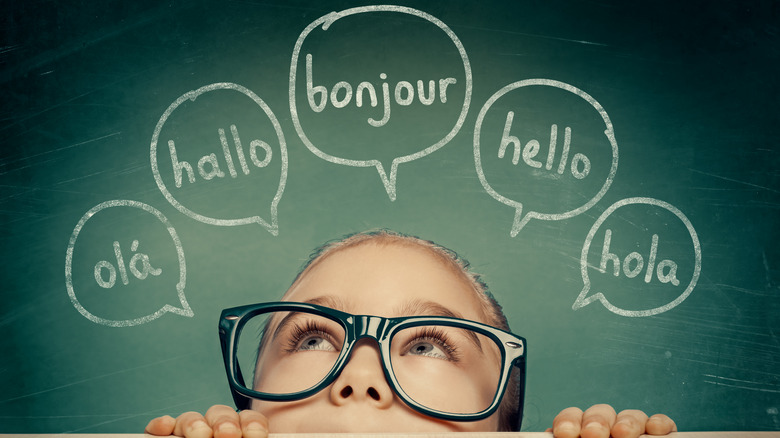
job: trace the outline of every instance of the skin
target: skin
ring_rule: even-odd
[[[351,358],[336,381],[316,395],[302,401],[281,403],[255,401],[251,409],[236,413],[233,408],[222,405],[213,406],[204,415],[189,411],[176,418],[166,416],[153,419],[146,427],[146,433],[159,436],[172,435],[199,438],[265,437],[269,432],[434,432],[471,431],[496,431],[498,423],[497,415],[475,422],[449,422],[428,417],[409,408],[394,393],[384,378],[378,348],[374,341],[362,340],[353,349]],[[328,305],[352,313],[391,317],[408,315],[409,309],[431,304],[425,314],[439,314],[442,306],[457,317],[485,322],[476,297],[470,286],[447,265],[424,249],[396,244],[379,246],[370,242],[334,252],[304,275],[285,295],[284,300],[302,302],[327,300]],[[584,412],[577,408],[567,408],[559,414],[548,431],[561,438],[635,438],[641,434],[664,435],[676,430],[675,423],[664,414],[648,418],[642,411],[628,410],[617,413],[609,405],[595,405]]]

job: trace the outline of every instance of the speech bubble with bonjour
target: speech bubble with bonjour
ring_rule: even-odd
[[[323,160],[346,166],[375,168],[390,199],[395,201],[399,165],[427,156],[447,144],[461,128],[469,108],[472,89],[472,76],[469,60],[463,45],[451,29],[438,19],[424,12],[403,6],[383,5],[359,7],[330,13],[314,21],[300,34],[293,51],[290,69],[289,96],[291,115],[298,135],[310,151]]]

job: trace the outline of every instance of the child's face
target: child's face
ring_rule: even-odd
[[[352,313],[392,317],[416,315],[436,315],[451,316],[485,322],[478,299],[468,283],[425,249],[397,245],[377,246],[370,243],[337,251],[323,260],[299,280],[285,295],[284,301],[313,302]],[[314,396],[297,402],[253,402],[252,408],[261,412],[268,418],[272,432],[362,432],[411,431],[422,432],[445,431],[497,431],[498,414],[477,422],[449,422],[428,417],[409,408],[396,396],[385,380],[378,348],[374,341],[362,340],[353,349],[350,360],[334,383]],[[451,400],[458,396],[457,386],[467,384],[454,382],[447,387],[430,388],[445,397],[452,391]],[[470,373],[479,385],[480,372]],[[281,372],[278,378],[296,378]]]

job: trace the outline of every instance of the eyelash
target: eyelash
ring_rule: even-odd
[[[448,336],[440,329],[431,327],[427,327],[420,330],[412,336],[410,341],[407,342],[404,351],[409,348],[415,343],[422,341],[430,341],[441,347],[448,357],[445,360],[453,362],[460,362],[460,355],[458,349],[454,346],[451,343]]]
[[[404,350],[408,349],[415,343],[422,341],[426,341],[433,342],[443,350],[447,356],[445,360],[453,362],[460,362],[460,354],[457,348],[451,344],[447,335],[440,329],[431,327],[427,327],[418,330],[405,345]],[[306,337],[315,334],[321,336],[335,347],[338,345],[331,334],[327,332],[325,327],[314,321],[307,321],[303,326],[296,324],[292,329],[292,333],[285,349],[286,353],[293,353],[297,352],[301,341]]]
[[[301,341],[307,336],[314,334],[322,336],[324,339],[336,348],[338,348],[338,344],[334,339],[332,335],[327,332],[325,327],[314,321],[307,321],[303,326],[296,324],[292,329],[292,333],[286,347],[285,352],[289,353],[293,353],[297,352]]]

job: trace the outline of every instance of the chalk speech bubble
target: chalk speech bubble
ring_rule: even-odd
[[[203,223],[221,226],[232,226],[256,223],[264,227],[274,236],[278,235],[278,208],[286,183],[288,164],[286,144],[280,124],[268,105],[252,91],[240,85],[232,83],[214,83],[186,93],[180,97],[169,106],[158,121],[151,140],[150,157],[152,171],[156,182],[161,192],[170,204],[186,215]],[[161,175],[158,159],[158,143],[163,128],[177,109],[188,101],[194,102],[206,93],[236,93],[246,96],[257,105],[272,126],[278,146],[273,148],[269,138],[254,138],[241,140],[239,129],[245,130],[260,123],[246,123],[238,128],[234,123],[229,126],[213,126],[213,138],[193,140],[204,142],[213,140],[215,146],[210,152],[198,159],[197,154],[188,158],[181,157],[183,151],[187,151],[193,145],[170,138],[163,148],[170,156],[175,190],[182,190],[182,186],[199,184],[203,187],[216,180],[236,181],[262,172],[274,162],[279,163],[280,171],[279,182],[270,205],[270,220],[266,220],[257,214],[231,218],[215,217],[226,212],[214,212],[209,215],[198,213],[182,204],[172,192]],[[200,121],[194,123],[201,124],[209,124],[211,118],[228,111],[232,108],[211,108],[205,112],[206,122]],[[244,202],[233,202],[234,206],[246,204]],[[221,195],[212,195],[214,199]]]
[[[695,287],[701,271],[702,259],[701,248],[696,231],[687,217],[678,209],[669,203],[652,198],[636,197],[621,200],[612,205],[597,219],[586,237],[582,250],[580,263],[584,287],[572,307],[577,310],[595,301],[601,302],[607,309],[616,314],[629,317],[640,317],[656,315],[668,311],[683,302],[691,293]],[[591,281],[588,269],[594,269],[604,275],[606,265],[611,264],[618,275],[644,277],[644,282],[658,281],[679,287],[682,283],[676,277],[677,264],[671,260],[663,260],[658,248],[658,235],[653,235],[651,247],[646,259],[637,252],[632,252],[622,260],[608,249],[612,236],[605,233],[601,259],[612,258],[608,263],[601,261],[597,267],[588,263],[588,257],[591,245],[596,234],[608,218],[618,209],[636,204],[653,206],[671,212],[683,223],[691,239],[694,260],[691,278],[684,290],[674,299],[659,306],[641,310],[628,310],[615,305],[608,300],[604,292],[598,292],[588,295],[591,291]],[[613,276],[607,272],[608,277]]]
[[[75,227],[67,247],[65,268],[66,288],[73,306],[86,318],[95,323],[113,327],[128,327],[146,323],[158,318],[166,313],[171,313],[191,318],[194,314],[187,301],[184,292],[186,281],[186,265],[182,245],[174,227],[160,211],[146,204],[130,200],[110,200],[97,205],[84,214]],[[86,309],[79,299],[74,286],[73,263],[75,249],[79,236],[87,223],[102,211],[122,207],[139,209],[156,217],[165,227],[175,247],[179,273],[176,288],[177,296],[180,306],[166,304],[154,312],[141,317],[121,320],[100,317]],[[119,241],[114,241],[113,246],[116,263],[103,260],[88,265],[78,264],[76,269],[90,271],[82,276],[93,277],[98,286],[107,289],[112,288],[118,281],[127,284],[132,280],[138,282],[157,276],[171,276],[155,265],[155,258],[138,251],[138,241],[134,241],[135,251],[131,251],[123,255]],[[89,287],[83,283],[79,289],[81,293]],[[112,242],[101,242],[110,247]],[[92,285],[91,289],[97,289]]]
[[[572,85],[549,79],[528,79],[509,84],[498,91],[484,104],[477,118],[474,134],[474,155],[476,170],[480,181],[484,188],[493,198],[515,209],[515,216],[510,233],[513,238],[533,218],[544,220],[561,220],[575,216],[589,209],[602,198],[610,186],[616,174],[618,163],[618,146],[615,138],[613,126],[606,111],[593,97]],[[485,174],[482,148],[487,147],[483,139],[483,125],[490,109],[501,99],[513,92],[517,93],[533,87],[548,87],[548,90],[564,90],[579,97],[595,110],[604,124],[603,139],[604,146],[596,145],[602,149],[609,148],[611,163],[603,184],[585,204],[567,206],[559,212],[530,211],[524,203],[501,194],[491,184]],[[498,152],[498,160],[508,160],[513,154],[512,163],[521,168],[526,165],[519,160],[521,155],[530,172],[534,172],[536,182],[545,180],[561,181],[568,172],[581,181],[601,164],[595,164],[583,154],[576,154],[576,132],[552,125],[553,130],[547,125],[551,145],[546,156],[537,155],[545,145],[536,139],[532,139],[526,143],[511,132],[510,128],[516,130],[518,125],[529,122],[514,117],[514,112],[508,112],[505,125],[500,144],[493,145]],[[547,195],[548,199],[562,200],[568,198],[564,192]],[[514,142],[514,154],[506,149],[509,144],[508,138]],[[529,192],[534,190],[534,185],[525,187]],[[536,102],[529,102],[525,107],[530,107]],[[561,191],[567,187],[561,183]],[[560,137],[564,137],[562,146],[561,142]]]
[[[330,13],[316,20],[306,27],[297,40],[293,51],[290,72],[289,96],[292,119],[298,135],[310,151],[322,159],[337,164],[356,167],[375,167],[390,199],[394,201],[396,197],[397,170],[399,165],[427,156],[445,145],[455,136],[462,126],[469,109],[472,89],[472,75],[469,60],[463,45],[451,29],[440,20],[424,12],[407,7],[391,5],[377,5],[353,8]],[[371,12],[405,14],[421,18],[438,27],[449,39],[455,47],[462,63],[465,92],[462,106],[454,124],[445,135],[431,144],[425,140],[418,145],[424,149],[394,157],[387,166],[379,159],[357,159],[338,156],[327,152],[310,139],[311,129],[304,130],[296,100],[299,60],[304,42],[316,28],[321,27],[323,32],[327,32],[335,22],[359,15]],[[387,126],[391,109],[391,101],[395,107],[411,105],[415,100],[415,88],[412,82],[401,80],[392,87],[386,83],[373,88],[372,92],[380,97],[384,93],[383,103],[384,109],[369,115],[374,116],[361,120],[372,126],[376,133],[368,140],[355,139],[359,143],[365,145],[374,144],[383,134],[381,127]],[[352,103],[352,89],[355,85],[355,97],[353,105],[362,106],[357,101],[359,94],[361,99],[366,90],[368,82],[350,84],[342,80],[334,85],[329,96],[325,87],[317,93],[323,93],[322,107],[314,111],[314,99],[307,94],[313,114],[320,111],[330,102],[335,107],[342,107]],[[441,101],[447,101],[442,88],[460,86],[457,79],[453,82],[448,79],[443,82],[440,78],[438,94]],[[303,87],[308,94],[313,86],[309,69],[313,61],[312,55],[308,54],[305,58],[307,75],[307,87]],[[422,102],[425,88],[418,81],[417,98]],[[402,64],[406,57],[398,56],[392,64]],[[427,99],[431,97],[435,102],[433,88],[429,88]],[[382,71],[378,76],[384,81],[389,75]],[[377,106],[378,99],[370,106]],[[419,50],[422,44],[418,44],[415,50]],[[432,81],[433,87],[438,85]]]

